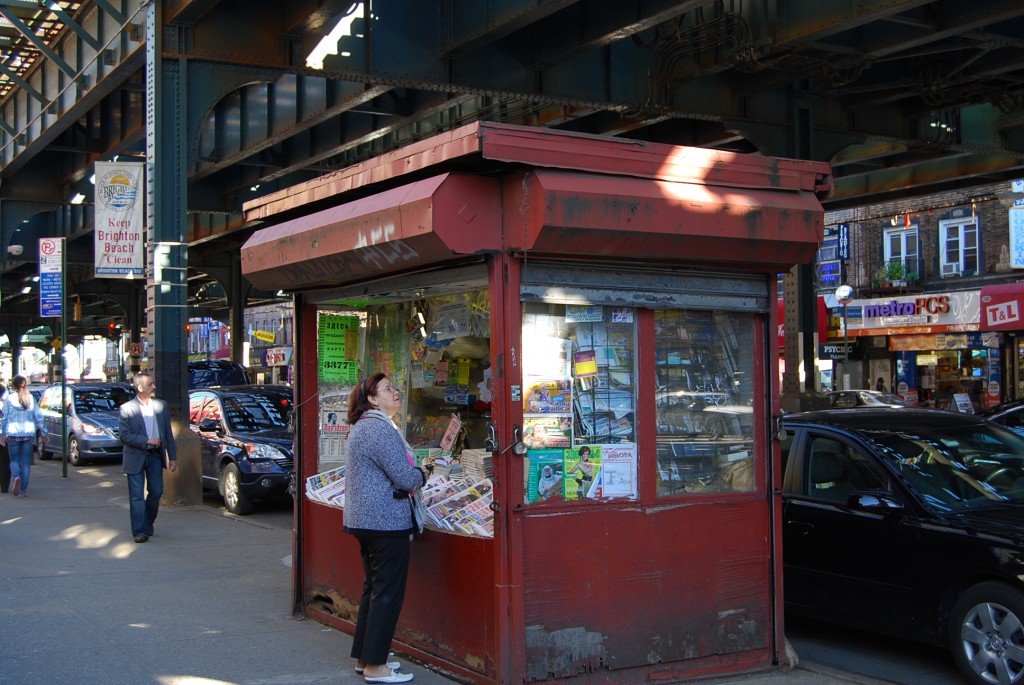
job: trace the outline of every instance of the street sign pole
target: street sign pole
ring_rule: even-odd
[[[843,306],[843,346],[842,389],[849,389],[847,380],[849,356],[848,329],[847,325],[848,317],[848,311],[847,307],[849,303],[853,298],[854,291],[852,287],[844,284],[838,287],[835,292],[836,299]]]
[[[67,305],[66,270],[67,261],[66,252],[62,244],[61,255],[61,328],[59,356],[61,363],[62,439],[62,478],[66,479],[68,475],[68,446],[67,427],[68,409],[66,396],[67,386],[67,367],[64,352],[67,341]]]
[[[60,333],[53,341],[53,353],[56,357],[56,364],[60,367],[61,399],[62,413],[61,417],[62,475],[67,479],[67,447],[66,361],[64,357],[64,347],[66,340],[66,254],[64,238],[41,238],[39,241],[40,317],[60,317]]]

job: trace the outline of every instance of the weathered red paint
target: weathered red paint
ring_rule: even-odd
[[[498,225],[500,208],[496,181],[481,177],[443,174],[286,222],[258,232],[247,242],[242,252],[242,268],[249,280],[258,287],[281,289],[307,288],[361,280],[384,273],[395,273],[449,260],[456,256],[500,249],[494,228]]]
[[[567,169],[670,181],[715,185],[755,190],[767,188],[790,191],[807,191],[823,198],[833,191],[833,180],[828,164],[645,142],[622,138],[598,137],[534,127],[527,127],[477,121],[310,181],[251,200],[243,206],[247,222],[266,220],[278,213],[293,210],[314,201],[322,201],[372,184],[395,183],[404,176],[422,175],[426,170],[472,157],[537,167]]]
[[[403,175],[405,167],[428,171],[431,154],[450,159],[470,153],[517,163],[487,178],[440,174],[258,232],[243,249],[243,270],[260,288],[308,290],[459,263],[467,254],[484,256],[489,270],[494,411],[499,447],[495,468],[495,538],[488,540],[432,533],[415,543],[407,601],[397,636],[401,650],[473,684],[517,683],[567,677],[575,684],[663,682],[770,668],[782,652],[780,550],[777,534],[778,449],[768,436],[769,414],[778,411],[774,313],[771,309],[758,329],[754,384],[765,389],[763,405],[754,408],[756,487],[752,492],[655,498],[654,449],[653,312],[638,309],[637,399],[638,501],[626,503],[561,503],[523,507],[523,459],[503,449],[513,441],[513,426],[522,423],[522,403],[511,401],[511,387],[522,383],[519,278],[523,261],[536,257],[617,265],[624,261],[723,268],[759,273],[771,284],[776,270],[809,258],[821,240],[822,212],[813,193],[828,181],[827,167],[812,163],[690,152],[677,148],[486,125],[417,144],[416,150],[365,163],[334,182],[349,188]],[[302,501],[297,509],[296,601],[311,617],[349,631],[363,580],[356,543],[341,532],[343,512]],[[298,295],[299,405],[299,474],[302,479],[316,472],[317,431],[315,310]],[[302,193],[320,192],[327,186],[309,186]],[[416,256],[399,258],[408,247]]]
[[[809,191],[781,192],[562,171],[535,170],[507,178],[504,185],[507,228],[504,237],[506,250],[526,250],[560,256],[598,256],[641,261],[684,260],[692,263],[737,264],[771,270],[813,259],[823,228],[823,215],[817,198]]]

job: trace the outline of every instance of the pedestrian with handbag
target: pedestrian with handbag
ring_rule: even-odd
[[[401,408],[401,393],[384,374],[378,373],[360,382],[351,393],[348,406],[349,434],[346,443],[346,486],[344,516],[344,531],[358,538],[364,570],[364,583],[350,656],[356,659],[355,669],[369,683],[403,683],[413,680],[413,674],[399,672],[400,663],[391,659],[390,648],[404,600],[409,563],[411,537],[418,527],[414,520],[411,497],[419,497],[418,491],[426,482],[428,472],[415,466],[415,456],[392,419]]]

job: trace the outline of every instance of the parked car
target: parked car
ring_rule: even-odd
[[[835,409],[862,407],[902,407],[907,406],[905,401],[897,395],[888,392],[864,389],[854,389],[826,393],[830,403],[830,407]]]
[[[118,437],[118,419],[120,406],[134,397],[131,385],[124,383],[87,383],[66,384],[66,402],[61,403],[61,383],[53,384],[44,391],[38,403],[44,419],[48,441],[39,451],[40,459],[48,459],[50,454],[61,454],[63,447],[63,430],[66,425],[68,463],[79,467],[85,460],[106,459],[121,459],[123,446]],[[66,423],[63,418],[62,406],[68,407]]]
[[[1024,438],[980,417],[926,409],[863,408],[790,414],[784,418],[783,547],[786,612],[946,647],[967,679],[979,685],[1024,684]]]
[[[293,490],[293,437],[290,423],[293,404],[293,388],[283,385],[243,385],[238,386],[196,389],[189,391],[189,425],[200,439],[202,480],[204,489],[217,491],[223,498],[226,508],[233,513],[242,515],[251,513],[256,502],[290,495]]]
[[[1000,424],[1019,434],[1024,435],[1024,400],[1014,400],[984,411],[980,415],[985,418]]]
[[[207,359],[203,360],[189,360],[188,365],[188,389],[204,387],[244,385],[251,382],[247,370],[242,364],[228,360],[216,359]]]

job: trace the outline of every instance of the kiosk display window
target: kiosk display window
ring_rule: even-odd
[[[739,313],[672,309],[655,312],[655,348],[658,496],[687,493],[753,490],[753,410],[754,394],[753,379],[756,320],[755,315]]]
[[[311,501],[344,509],[345,448],[347,399],[358,381],[379,372],[386,374],[405,399],[402,413],[394,418],[415,453],[416,465],[427,465],[434,471],[420,495],[427,512],[427,525],[436,530],[486,537],[493,535],[491,454],[485,447],[492,400],[490,358],[490,311],[486,289],[395,302],[367,303],[358,312],[320,311],[318,336],[321,433],[317,474],[307,479],[306,494]]]
[[[635,352],[636,328],[635,309],[628,307],[542,303],[523,303],[523,441],[528,449],[528,465],[524,471],[526,502],[637,499],[637,469],[635,399]]]

